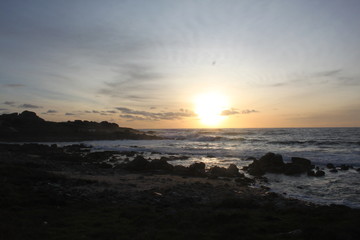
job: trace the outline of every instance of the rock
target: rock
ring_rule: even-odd
[[[337,169],[333,168],[330,170],[330,172],[335,173],[339,172],[338,171]]]
[[[359,167],[356,171],[360,172],[360,168]]]
[[[192,164],[188,167],[190,172],[190,173],[195,176],[201,176],[205,174],[205,163],[201,162],[197,162]]]
[[[230,164],[226,171],[228,176],[231,177],[235,177],[240,175],[238,167],[234,164]]]
[[[261,167],[259,160],[254,160],[253,163],[252,163],[248,166],[247,171],[250,175],[257,176],[261,176],[265,174],[266,173]]]
[[[209,170],[209,174],[213,176],[220,177],[227,177],[227,169],[223,167],[213,166],[215,167],[211,167]]]
[[[315,176],[315,172],[313,170],[309,170],[308,172],[307,170],[307,176]]]
[[[252,161],[257,160],[255,157],[249,156],[251,157],[247,157],[246,160],[251,161],[249,160],[254,160]]]
[[[350,167],[347,165],[344,164],[340,166],[340,169],[346,171],[347,169],[348,171]]]
[[[329,169],[333,169],[336,167],[331,163],[329,163],[325,166]]]
[[[178,165],[174,166],[173,172],[176,174],[183,175],[190,175],[190,171],[189,168],[186,167],[181,165]]]
[[[284,170],[284,174],[287,175],[297,175],[305,172],[310,169],[308,169],[304,168],[304,166],[292,163],[287,163],[286,165],[285,163]]]
[[[263,171],[273,173],[282,173],[283,171],[284,164],[283,160],[282,155],[269,152],[260,158],[259,161],[260,166]]]
[[[305,168],[310,169],[311,167],[311,161],[305,158],[296,157],[292,157],[291,159],[292,163],[303,166]]]
[[[321,170],[317,170],[319,171],[316,171],[315,175],[316,177],[320,177],[325,175],[325,172]]]
[[[154,159],[156,160],[152,160],[149,164],[149,169],[154,170],[159,170],[172,171],[174,167],[165,160],[163,159]]]
[[[125,169],[135,171],[139,171],[148,169],[149,163],[143,156],[137,155],[134,160],[131,161],[125,165]]]

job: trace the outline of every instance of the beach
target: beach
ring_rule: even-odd
[[[286,198],[270,191],[265,185],[266,178],[250,178],[230,167],[225,168],[224,176],[200,164],[181,168],[176,168],[165,160],[147,160],[140,153],[125,151],[114,151],[92,152],[87,145],[72,145],[61,147],[54,145],[26,144],[1,144],[1,164],[1,239],[218,239],[222,238],[243,239],[357,239],[360,233],[357,224],[360,217],[360,211],[341,205],[319,205],[290,198]],[[114,156],[133,156],[133,160],[114,167],[107,161]]]

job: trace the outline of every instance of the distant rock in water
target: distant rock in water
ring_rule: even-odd
[[[0,115],[0,141],[18,141],[22,142],[39,141],[75,141],[98,140],[136,139],[159,139],[159,137],[152,135],[130,128],[119,127],[118,124],[105,121],[99,123],[97,122],[77,120],[65,122],[56,122],[46,121],[38,116],[33,112],[29,111],[25,111],[20,114],[16,113]]]
[[[291,157],[291,163],[284,163],[281,155],[270,152],[263,156],[258,160],[255,159],[249,166],[245,168],[250,175],[257,176],[261,176],[267,173],[281,173],[287,175],[297,175],[308,172],[308,176],[322,176],[325,174],[322,170],[317,172],[312,175],[311,169],[314,168],[310,160],[304,158],[296,157]]]

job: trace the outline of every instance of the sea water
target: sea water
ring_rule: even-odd
[[[102,150],[122,150],[143,152],[149,156],[157,156],[149,153],[157,153],[169,155],[183,155],[191,157],[185,160],[177,160],[170,163],[174,165],[188,165],[197,161],[202,161],[209,167],[216,165],[225,167],[232,163],[236,164],[239,168],[249,164],[253,161],[247,159],[251,157],[259,158],[268,152],[274,152],[282,155],[285,162],[289,162],[292,157],[303,157],[310,160],[326,172],[324,177],[317,178],[304,175],[298,176],[287,176],[279,174],[265,174],[269,181],[268,186],[274,191],[290,197],[323,204],[343,204],[351,207],[360,208],[360,174],[357,170],[360,166],[360,128],[272,128],[270,129],[170,129],[152,130],[155,134],[164,138],[163,140],[127,140],[105,141],[90,141],[85,143],[93,146],[95,151]],[[332,163],[337,166],[344,164],[353,166],[353,169],[331,173],[325,167],[327,163]]]

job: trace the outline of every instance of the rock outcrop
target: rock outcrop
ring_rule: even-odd
[[[21,141],[19,142],[67,141],[105,140],[130,139],[160,139],[154,135],[150,135],[140,131],[129,128],[119,127],[116,123],[112,123],[105,121],[99,123],[97,122],[77,120],[65,122],[56,122],[46,121],[38,116],[33,112],[25,111],[20,114],[16,113],[0,115],[0,141],[14,142]]]

